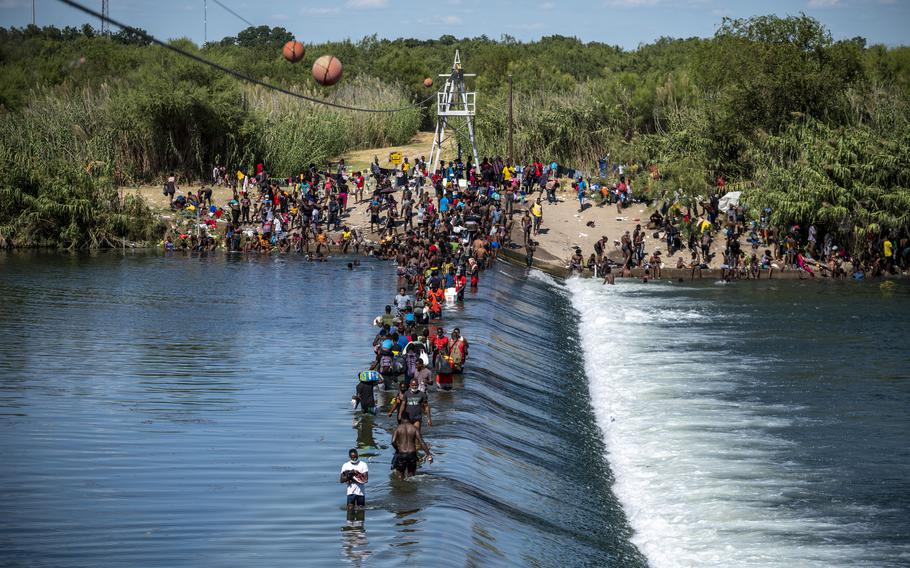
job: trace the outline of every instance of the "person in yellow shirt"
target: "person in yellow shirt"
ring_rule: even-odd
[[[882,245],[884,258],[884,271],[891,273],[894,259],[893,243],[890,238],[885,238]]]
[[[319,228],[315,236],[316,246],[316,251],[315,251],[317,255],[321,253],[323,247],[325,246],[326,252],[330,252],[327,236],[321,228]]]
[[[534,235],[539,235],[540,227],[542,220],[542,207],[540,198],[537,199],[531,208],[531,213],[533,224]]]
[[[515,172],[514,167],[510,166],[511,165],[507,165],[503,167],[502,174],[504,182],[510,182],[514,176]]]

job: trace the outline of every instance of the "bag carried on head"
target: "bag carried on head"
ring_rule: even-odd
[[[381,380],[380,373],[374,370],[370,370],[359,373],[358,377],[361,382],[372,383],[376,383]]]

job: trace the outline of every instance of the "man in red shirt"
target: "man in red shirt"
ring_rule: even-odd
[[[431,347],[434,359],[438,356],[449,353],[449,339],[445,334],[444,328],[440,326],[441,327],[437,327],[437,335],[431,339]]]
[[[453,373],[452,360],[449,354],[450,346],[449,338],[445,336],[445,330],[441,327],[437,327],[437,336],[432,339],[431,346],[434,356],[434,367],[436,371],[436,380],[437,386],[445,390],[451,390],[454,380]]]
[[[464,299],[464,294],[467,283],[467,279],[465,275],[463,270],[459,270],[459,271],[455,279],[455,285],[457,301],[462,302]]]

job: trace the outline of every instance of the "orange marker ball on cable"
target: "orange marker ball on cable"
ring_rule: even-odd
[[[314,63],[312,69],[312,73],[315,80],[318,84],[325,86],[331,86],[338,82],[342,76],[342,64],[336,57],[329,55],[325,55],[318,58]]]
[[[296,63],[303,59],[305,54],[305,47],[302,43],[295,40],[291,40],[286,43],[283,48],[283,55],[286,60],[292,63]]]
[[[431,78],[428,78],[424,79],[423,83],[426,88],[429,88],[433,86],[433,79]]]

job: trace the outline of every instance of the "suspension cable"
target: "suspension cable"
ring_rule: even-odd
[[[219,0],[211,0],[216,4],[222,8],[229,13],[233,15],[251,27],[256,27],[255,25],[237,12],[232,9],[223,3]]]
[[[305,100],[309,102],[346,110],[371,113],[395,113],[417,108],[435,97],[435,93],[422,100],[407,106],[389,109],[373,109],[350,106],[319,99],[298,93],[285,88],[265,82],[238,71],[209,60],[163,41],[148,33],[143,30],[127,25],[104,15],[73,0],[59,0],[60,2],[95,18],[100,19],[162,47],[192,60],[220,71],[243,81],[293,97]]]

